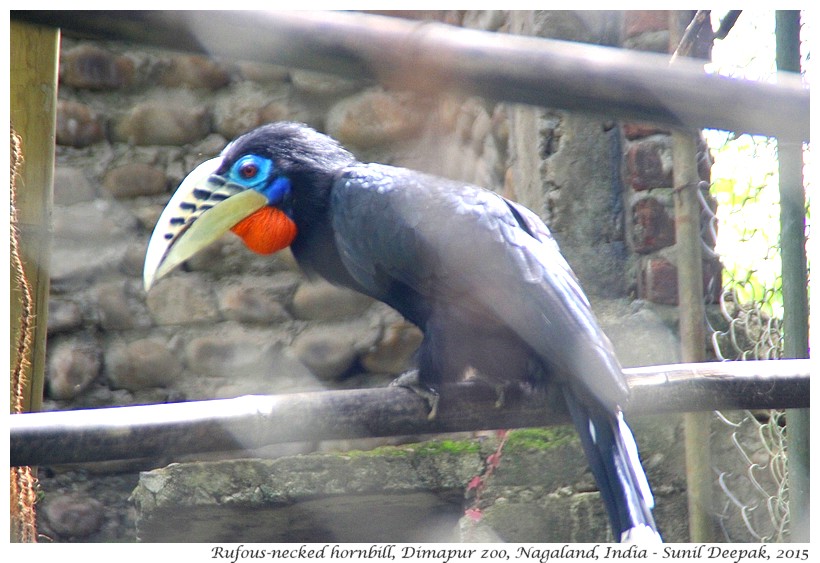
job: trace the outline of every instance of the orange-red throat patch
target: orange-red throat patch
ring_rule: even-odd
[[[265,206],[247,217],[235,225],[231,230],[241,237],[246,246],[254,252],[262,254],[271,254],[289,246],[296,236],[297,228],[295,224],[286,214],[276,207]]]

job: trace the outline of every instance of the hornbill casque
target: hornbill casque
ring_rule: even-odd
[[[289,246],[303,271],[386,302],[424,331],[413,379],[432,398],[443,384],[461,381],[469,372],[500,389],[509,384],[535,390],[549,383],[560,386],[603,500],[616,539],[633,542],[660,541],[652,515],[653,499],[632,434],[620,412],[629,390],[611,345],[595,318],[585,295],[545,224],[531,210],[482,188],[393,166],[361,163],[335,140],[301,124],[283,122],[261,126],[230,143],[219,156],[200,165],[185,178],[159,218],[147,250],[144,273],[146,291],[159,278],[231,230],[254,252],[271,253]]]

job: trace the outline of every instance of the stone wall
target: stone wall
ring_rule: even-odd
[[[187,172],[218,153],[233,137],[267,121],[302,121],[337,138],[362,159],[399,165],[483,185],[527,204],[544,217],[588,292],[625,365],[674,362],[678,345],[656,309],[631,300],[635,295],[664,305],[674,302],[660,294],[663,283],[637,282],[668,274],[662,261],[674,240],[670,204],[668,138],[658,129],[547,110],[447,95],[434,97],[388,90],[372,83],[263,64],[215,59],[119,43],[62,38],[54,200],[54,229],[45,410],[56,410],[230,397],[246,394],[382,386],[405,368],[421,338],[418,331],[385,306],[351,292],[303,277],[286,251],[272,257],[253,255],[231,234],[145,293],[141,284],[142,262],[149,235],[167,199]],[[134,515],[128,501],[109,491],[133,488],[135,469],[158,466],[159,462],[48,469],[41,475],[46,496],[40,530],[54,541],[127,539]],[[488,30],[612,44],[620,42],[623,18],[616,12],[481,12],[421,12],[407,15]],[[77,510],[106,515],[90,527],[71,527]],[[626,25],[628,39],[657,30]]]

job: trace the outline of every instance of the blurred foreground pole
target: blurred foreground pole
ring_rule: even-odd
[[[665,55],[571,42],[466,29],[448,25],[346,11],[237,11],[179,10],[111,11],[11,10],[11,19],[61,27],[66,35],[72,33],[203,53],[212,56],[251,60],[336,74],[348,78],[375,79],[389,88],[407,89],[433,96],[446,91],[495,100],[583,112],[694,129],[707,127],[800,140],[808,140],[809,93],[797,81],[784,79],[777,84],[734,79],[704,72],[703,63],[682,58],[671,68]]]
[[[803,143],[778,140],[781,235],[782,285],[784,311],[783,328],[784,347],[783,354],[785,358],[808,358],[808,310],[806,240],[805,236],[806,220],[805,194],[803,180]],[[787,432],[789,511],[791,541],[798,542],[809,542],[810,490],[810,409],[792,409],[787,412]],[[778,71],[800,72],[800,11],[777,10],[776,15],[776,63]]]

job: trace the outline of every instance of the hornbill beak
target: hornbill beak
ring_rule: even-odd
[[[222,162],[222,158],[214,158],[200,165],[185,178],[161,214],[149,241],[144,264],[143,280],[146,292],[157,281],[183,262],[207,247],[240,222],[268,204],[267,198],[261,193],[229,181],[215,173]]]

